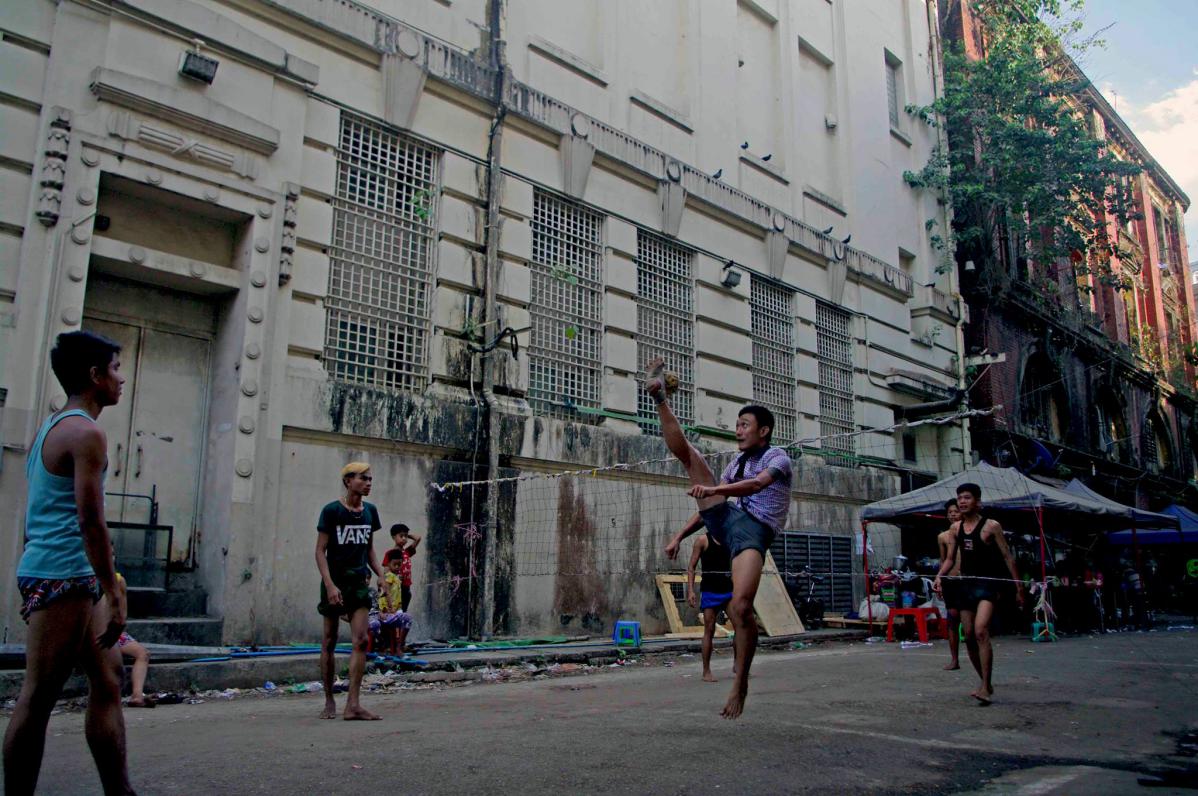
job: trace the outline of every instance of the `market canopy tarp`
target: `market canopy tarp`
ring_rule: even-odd
[[[964,483],[976,483],[981,487],[983,512],[1022,511],[1040,509],[1058,515],[1064,514],[1082,517],[1106,527],[1124,528],[1131,520],[1131,508],[1109,501],[1101,502],[1037,482],[1012,468],[998,468],[982,463],[928,486],[867,505],[861,511],[862,522],[884,522],[897,523],[943,516],[945,502],[956,497],[957,488]]]
[[[1137,530],[1134,541],[1144,545],[1155,544],[1198,544],[1198,514],[1183,506],[1174,503],[1159,513],[1176,518],[1180,525],[1179,530],[1155,530],[1144,532]],[[1108,534],[1108,542],[1113,545],[1133,545],[1133,535],[1131,529]]]
[[[1159,513],[1121,504],[1094,491],[1077,479],[1073,479],[1063,487],[1064,491],[1086,498],[1093,501],[1110,505],[1113,509],[1126,511],[1126,518],[1138,529],[1179,529],[1179,519],[1174,515],[1167,513]]]

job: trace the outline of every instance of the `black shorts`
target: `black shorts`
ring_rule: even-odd
[[[720,543],[728,548],[731,558],[735,559],[740,552],[749,549],[757,550],[764,558],[769,549],[775,534],[774,530],[761,522],[744,510],[726,501],[718,505],[701,511],[700,515],[708,532]]]
[[[342,604],[335,605],[328,603],[326,588],[322,580],[320,588],[320,599],[317,609],[320,614],[327,617],[351,616],[358,609],[369,609],[373,603],[369,587],[369,581],[367,576],[350,574],[334,578],[334,584],[342,593]]]
[[[962,581],[956,576],[943,578],[941,581],[941,593],[947,610],[960,610],[962,606]]]
[[[411,587],[408,585],[401,585],[401,607],[404,612],[407,612],[411,602],[412,594]]]
[[[988,601],[993,604],[997,602],[998,590],[996,582],[982,579],[965,578],[960,581],[961,586],[959,610],[972,612],[976,611],[980,602]]]

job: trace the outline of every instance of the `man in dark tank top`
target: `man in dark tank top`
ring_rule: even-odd
[[[981,488],[977,484],[965,483],[957,488],[957,503],[961,519],[951,529],[945,557],[936,578],[935,589],[943,593],[942,580],[959,560],[961,585],[958,594],[961,623],[964,630],[968,655],[982,682],[971,695],[983,705],[990,704],[994,691],[992,684],[993,654],[989,628],[996,604],[999,585],[1009,578],[1016,583],[1016,599],[1021,609],[1024,603],[1024,593],[1013,556],[1008,546],[1000,524],[981,515]]]
[[[693,548],[688,573],[687,604],[701,609],[704,622],[704,633],[702,643],[703,682],[716,682],[710,668],[715,628],[719,613],[727,607],[732,597],[731,558],[727,547],[711,539],[710,534],[706,533],[696,538]],[[696,599],[694,587],[696,566],[702,563],[702,577],[700,583],[700,599]]]

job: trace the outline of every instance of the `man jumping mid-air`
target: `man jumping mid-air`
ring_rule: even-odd
[[[696,499],[699,510],[671,540],[664,551],[671,560],[676,557],[681,541],[704,525],[713,539],[727,547],[732,559],[732,598],[726,610],[734,626],[735,674],[732,690],[721,714],[730,720],[741,716],[747,694],[749,675],[758,635],[753,606],[765,558],[776,532],[783,527],[789,510],[792,475],[790,459],[784,450],[770,445],[775,419],[767,407],[745,406],[737,416],[736,437],[741,455],[727,465],[718,484],[705,458],[686,440],[680,425],[666,399],[675,378],[665,373],[661,358],[648,362],[644,387],[656,403],[663,437],[671,452],[685,468],[692,484],[689,494]],[[736,504],[729,503],[728,498],[739,498]]]

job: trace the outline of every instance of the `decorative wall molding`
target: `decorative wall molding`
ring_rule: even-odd
[[[384,119],[389,123],[404,129],[411,128],[428,73],[418,59],[425,51],[419,36],[411,29],[399,29],[389,38],[390,48],[383,53],[381,63]]]
[[[280,249],[281,251],[278,282],[281,287],[286,284],[292,279],[293,261],[296,244],[297,234],[296,230],[298,217],[297,203],[300,193],[300,186],[295,183],[284,183],[285,198],[283,216],[283,229]]]
[[[42,160],[39,178],[39,193],[37,209],[34,214],[42,224],[51,228],[59,221],[70,140],[72,118],[70,110],[59,107],[53,107],[49,114],[50,119],[42,152]]]
[[[210,146],[195,139],[148,124],[126,111],[113,111],[108,118],[108,131],[115,137],[140,143],[146,146],[168,152],[175,157],[188,158],[207,166],[230,171],[251,180],[256,179],[259,173],[259,160],[247,152],[228,152]]]
[[[233,144],[267,156],[277,150],[281,136],[280,131],[230,107],[190,92],[118,71],[98,67],[92,72],[90,85],[92,91],[100,100],[112,103]]]
[[[562,137],[559,145],[562,157],[563,175],[563,186],[566,194],[579,200],[584,196],[596,148],[587,140],[590,132],[590,123],[588,118],[580,114],[571,121],[571,133]]]
[[[681,221],[686,202],[686,191],[681,184],[682,166],[679,162],[670,160],[667,164],[665,171],[665,178],[659,182],[658,192],[662,205],[662,213],[661,232],[670,237],[677,237],[680,230]]]

